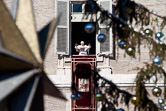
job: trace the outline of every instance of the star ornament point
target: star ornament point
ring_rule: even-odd
[[[17,6],[16,17],[14,21],[2,0],[0,0],[0,58],[0,109],[16,111],[17,110],[21,110],[19,111],[25,110],[38,111],[36,110],[43,111],[44,109],[44,104],[43,95],[46,94],[59,98],[63,100],[67,100],[63,95],[55,86],[49,79],[46,74],[43,67],[43,61],[46,55],[48,48],[50,42],[54,32],[56,26],[58,22],[58,17],[54,19],[45,27],[40,31],[36,32],[34,19],[33,15],[32,0],[18,0]]]

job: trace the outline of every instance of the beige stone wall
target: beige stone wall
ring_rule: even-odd
[[[68,88],[60,88],[60,89],[64,95],[68,100],[67,102],[56,98],[50,97],[52,96],[45,95],[44,98],[45,107],[45,111],[70,111],[71,107],[70,94],[70,89]]]
[[[33,0],[34,14],[35,15],[36,27],[38,31],[40,30],[46,25],[54,18],[55,18],[55,0]],[[56,74],[57,60],[57,56],[55,52],[55,41],[54,36],[49,47],[48,53],[47,53],[44,64],[45,68],[45,71],[49,74]]]
[[[116,44],[116,59],[114,60],[110,60],[110,63],[113,70],[113,74],[130,74],[137,73],[137,71],[132,69],[137,67],[141,67],[143,66],[143,62],[149,61],[148,50],[148,48],[144,48],[144,46],[142,46],[140,60],[138,54],[135,60],[127,55],[126,56],[125,58],[124,55],[125,51],[120,49]],[[44,27],[47,23],[55,17],[55,0],[31,0],[33,1],[34,13],[36,23],[36,27],[37,31],[38,31]],[[45,69],[48,74],[56,74],[57,61],[58,59],[57,55],[55,52],[55,39],[53,38],[49,48],[48,53],[45,60]],[[148,1],[142,0],[135,0],[136,2],[141,4],[145,6],[149,9],[153,9],[155,11],[160,15],[166,15],[165,10],[166,12],[166,1],[164,0],[146,0]],[[13,0],[4,0],[8,7],[9,9],[11,6],[11,1]],[[164,29],[164,33],[166,34],[166,32]]]
[[[119,102],[119,106],[117,106],[117,110],[118,108],[122,108],[125,109],[125,111],[134,111],[134,105],[131,102],[129,103],[129,107],[126,106],[125,103],[121,103]],[[147,87],[147,90],[149,92],[149,97],[150,97],[150,99],[152,99],[154,103],[158,104],[158,98],[152,95],[151,90],[153,89],[152,87]],[[134,94],[134,92],[129,87],[120,87],[121,89],[128,91],[131,93],[132,92]],[[163,87],[160,87],[163,90]],[[119,101],[120,101],[120,100]]]
[[[143,46],[141,46],[141,54],[140,58],[137,54],[136,59],[133,59],[127,55],[124,58],[124,50],[119,49],[117,45],[116,50],[116,56],[119,56],[115,58],[117,59],[115,60],[110,60],[110,63],[113,70],[113,74],[132,74],[137,73],[137,71],[132,69],[139,67],[143,67],[143,62],[151,61],[148,54],[148,48],[146,48]],[[163,0],[146,0],[148,1],[142,0],[135,1],[141,3],[149,8],[154,10],[159,14],[163,15],[164,13],[166,16],[165,10],[166,12],[166,2]],[[50,98],[46,96],[45,98],[46,100],[46,111],[54,111],[56,108],[56,111],[64,111],[65,109],[70,110],[68,106],[64,106],[67,104],[71,105],[70,104],[69,102],[64,105],[64,103],[56,99]],[[52,59],[56,59],[58,57],[52,52],[54,52],[54,48],[53,43],[52,44],[50,47],[50,49],[48,55],[46,59],[46,64],[45,66],[48,73],[49,74],[55,74],[56,71],[57,61]],[[129,91],[132,91],[127,87],[120,87]],[[131,105],[129,109],[131,111],[133,110],[133,106]],[[148,88],[148,89],[151,94],[151,89],[153,88]],[[56,100],[57,101],[59,102],[57,106]],[[153,99],[157,101],[157,98],[155,98]],[[118,106],[121,107],[125,105],[123,105]],[[165,34],[166,34],[166,33],[164,30]],[[63,93],[66,94],[66,92]],[[127,109],[127,107],[124,108]]]
[[[136,56],[136,59],[134,59],[130,57],[126,54],[126,57],[124,57],[125,51],[121,49],[116,45],[117,46],[116,49],[116,60],[110,60],[110,64],[111,64],[113,70],[113,74],[133,74],[139,72],[136,70],[132,70],[135,69],[137,67],[144,67],[143,62],[152,62],[152,61],[149,56],[148,53],[149,52],[148,48],[145,48],[143,44],[141,47],[141,54],[140,58],[138,53]],[[166,14],[166,1],[164,0],[134,0],[134,1],[143,5],[149,9],[156,11],[158,15],[165,16]],[[163,31],[166,36],[166,27]]]
[[[116,60],[110,60],[110,63],[113,70],[113,74],[132,74],[137,73],[137,70],[133,70],[137,67],[143,67],[143,62],[147,62],[147,61],[151,62],[151,61],[148,54],[148,48],[146,48],[143,46],[141,46],[141,53],[140,57],[137,53],[136,59],[130,57],[126,54],[125,58],[124,55],[125,51],[123,50],[122,50],[116,46]],[[55,10],[54,5],[54,0],[52,0],[46,3],[44,2],[37,2],[40,0],[33,0],[34,2],[35,16],[37,25],[36,25],[38,30],[46,24],[50,20],[54,17]],[[45,68],[49,75],[50,74],[56,74],[57,60],[58,57],[57,56],[55,53],[54,39],[53,39],[50,46],[45,62]],[[165,10],[166,12],[166,1],[164,0],[146,0],[148,1],[140,0],[134,0],[138,3],[140,3],[145,6],[149,9],[153,9],[155,11],[160,15],[166,15]],[[164,29],[164,31],[166,35],[166,31]]]

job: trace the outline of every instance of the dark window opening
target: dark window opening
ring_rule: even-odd
[[[78,55],[79,53],[80,52],[76,52],[75,47],[75,43],[78,43],[80,46],[80,42],[83,41],[84,41],[85,45],[88,45],[89,43],[91,44],[91,48],[89,52],[89,55],[95,55],[96,53],[96,31],[92,32],[94,33],[89,34],[85,32],[84,28],[87,23],[85,22],[72,22],[72,32],[71,34],[72,38],[71,42],[72,40],[71,50],[72,48],[72,55]],[[94,24],[95,26],[95,23]]]
[[[72,12],[82,12],[82,4],[73,4],[73,8]]]
[[[90,4],[89,4],[85,4],[85,13],[92,13],[92,12],[96,10],[94,8],[93,10]],[[94,0],[93,2],[95,2]]]
[[[90,12],[88,13],[92,12],[92,8],[91,8],[90,4],[85,4],[85,12]]]

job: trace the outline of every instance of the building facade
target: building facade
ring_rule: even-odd
[[[98,15],[91,15],[92,17],[91,18],[85,17],[84,16],[85,11],[83,7],[85,7],[84,1],[77,1],[73,0],[69,1],[62,1],[58,0],[60,1],[55,1],[55,14],[57,14],[58,12],[58,8],[62,14],[64,10],[65,10],[67,15],[61,15],[63,16],[68,20],[65,27],[62,26],[64,25],[60,25],[64,23],[62,20],[56,31],[55,36],[55,40],[51,43],[55,45],[51,48],[53,49],[50,48],[51,53],[54,51],[57,58],[56,64],[57,66],[54,71],[56,71],[56,73],[48,73],[54,75],[50,75],[56,85],[62,88],[66,95],[69,101],[67,102],[66,103],[66,111],[71,111],[71,101],[70,97],[71,93],[70,89],[71,83],[71,55],[74,55],[73,50],[75,49],[73,49],[75,42],[79,42],[82,40],[78,38],[80,37],[81,38],[77,32],[80,27],[85,25],[88,22],[95,22],[96,16]],[[95,42],[95,53],[92,54],[96,55],[96,59],[97,57],[96,65],[97,69],[100,69],[100,74],[104,77],[111,80],[117,84],[121,88],[127,90],[131,93],[131,89],[127,86],[133,86],[134,84],[134,80],[136,76],[137,72],[136,67],[143,67],[143,62],[151,62],[150,58],[148,54],[148,48],[145,48],[143,44],[141,47],[141,55],[137,54],[135,59],[132,58],[125,54],[124,50],[122,50],[117,46],[112,33],[112,29],[108,29],[110,30],[107,32],[103,32],[106,30],[106,26],[103,25],[105,24],[98,24],[100,28],[99,32],[96,32],[94,39],[96,41],[92,41],[90,42]],[[156,11],[159,15],[163,15],[164,13],[166,3],[164,0],[158,1],[150,0],[148,1],[134,0],[138,3],[140,3],[145,6],[149,9]],[[109,0],[97,0],[99,1],[95,1],[102,6],[102,7],[111,12],[112,12],[113,3]],[[97,41],[97,37],[99,33],[103,33],[108,36],[107,37],[105,44],[101,44]],[[64,45],[64,41],[62,42],[59,41],[58,37],[63,38],[60,36],[66,37],[68,38],[64,38],[61,40],[66,40],[67,44],[67,46],[63,47],[64,49],[59,50],[59,53],[57,47],[63,43]],[[69,31],[66,35],[62,35],[58,36],[57,32],[58,28],[59,30],[63,30],[59,28],[67,28],[65,29]],[[75,4],[80,4],[83,3],[82,6],[81,4],[82,10],[79,12],[74,12],[73,9]],[[66,9],[62,10],[60,8],[61,6],[57,7],[58,2],[60,4],[65,2],[67,6],[63,6],[68,8]],[[50,56],[48,53],[48,59],[47,59],[45,64],[47,69],[48,67],[52,68],[54,66],[46,66],[50,64]],[[151,92],[152,87],[149,87],[153,85],[154,84],[146,84],[149,86],[148,89]],[[100,105],[97,105],[97,110],[100,111]],[[73,41],[73,38],[78,40],[80,41]],[[118,107],[124,106],[125,110],[127,107],[123,105],[122,105]],[[130,106],[130,110],[132,110],[133,105]],[[48,70],[48,72],[53,70],[52,69]],[[75,32],[76,36],[77,37],[72,37],[75,36],[74,34]],[[48,101],[50,100],[46,98],[47,102]],[[63,87],[67,87],[64,90]],[[157,102],[157,98],[153,98],[156,99]],[[90,19],[92,18],[93,20]],[[56,43],[58,42],[59,44]]]
[[[63,93],[68,100],[67,102],[56,99],[46,95],[45,98],[45,111],[71,111],[71,101],[70,97],[71,93],[70,86],[71,88],[71,55],[77,55],[74,49],[75,42],[76,44],[83,40],[86,44],[91,43],[92,47],[90,54],[92,55],[96,55],[96,66],[100,71],[99,73],[103,76],[117,84],[121,88],[130,91],[132,90],[128,87],[134,85],[134,80],[138,71],[134,69],[137,67],[143,67],[143,62],[151,62],[150,58],[148,54],[148,48],[145,48],[143,44],[141,47],[141,55],[136,54],[136,59],[134,59],[125,54],[124,50],[121,50],[117,45],[114,39],[112,32],[112,28],[109,29],[109,31],[105,31],[107,27],[103,24],[98,24],[100,30],[96,30],[94,34],[88,35],[89,40],[85,37],[88,36],[84,33],[82,33],[85,25],[89,22],[96,24],[96,19],[98,15],[96,14],[92,14],[89,16],[85,16],[86,10],[84,10],[86,5],[84,1],[80,0],[32,0],[34,9],[34,15],[36,23],[36,28],[38,31],[44,27],[48,22],[58,15],[62,16],[61,17],[59,23],[55,31],[54,37],[50,45],[49,50],[47,56],[45,60],[45,69],[49,77],[53,82]],[[138,3],[140,3],[145,6],[149,9],[153,9],[155,11],[160,15],[166,15],[165,11],[166,11],[166,0],[150,0],[146,1],[142,0],[134,0]],[[96,2],[106,9],[112,12],[112,4],[113,4],[111,0],[97,0]],[[105,43],[101,44],[98,42],[97,37],[99,33],[103,33],[108,37]],[[7,5],[10,10],[12,1],[12,0],[3,0]],[[151,84],[148,84],[148,89],[151,90]],[[74,11],[76,7],[80,7],[78,11]],[[98,111],[100,111],[100,106],[96,106],[98,107]],[[120,106],[121,107],[128,108],[123,105]],[[164,33],[166,34],[165,28]]]

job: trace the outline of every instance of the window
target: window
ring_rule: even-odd
[[[91,13],[92,11],[90,4],[86,4],[83,2],[79,2],[81,3],[75,2],[77,3],[72,3],[72,12],[76,12],[85,13]]]
[[[87,23],[88,22],[72,22],[71,25],[72,30],[71,37],[72,41],[71,39],[71,47],[72,55],[78,55],[78,52],[76,52],[75,47],[75,43],[81,44],[79,43],[82,41],[84,41],[85,45],[91,44],[91,49],[90,47],[89,54],[91,55],[95,55],[96,53],[96,31],[92,32],[94,33],[89,34],[85,32],[84,28]],[[95,25],[95,21],[93,24]]]
[[[106,26],[107,25],[98,23],[98,26],[94,18],[93,24],[96,26],[97,26],[95,32],[91,34],[89,34],[85,33],[84,28],[85,24],[93,20],[88,16],[89,18],[85,20],[83,17],[85,18],[84,13],[89,12],[90,12],[93,10],[89,7],[91,6],[87,4],[86,5],[84,1],[74,1],[70,2],[67,0],[56,0],[56,14],[59,15],[61,14],[61,18],[55,32],[56,38],[55,40],[56,44],[55,43],[56,52],[57,54],[68,55],[72,54],[73,55],[78,54],[78,52],[76,52],[74,47],[76,42],[77,43],[80,44],[80,41],[84,41],[86,45],[91,44],[90,54],[94,55],[95,54],[111,54],[112,52],[113,43],[112,40],[112,28],[106,30]],[[110,11],[111,13],[112,9],[112,1],[110,0],[97,0],[98,4],[100,5],[105,9]],[[107,38],[106,42],[105,42],[101,44],[101,43],[97,41],[97,36],[101,33],[105,34]],[[95,18],[97,17],[95,16],[94,16]],[[70,9],[71,6],[71,11]]]
[[[85,13],[87,12],[91,13],[89,12],[92,12],[92,9],[90,5],[89,4],[85,4]]]
[[[82,4],[73,4],[73,7],[72,12],[82,12]]]

